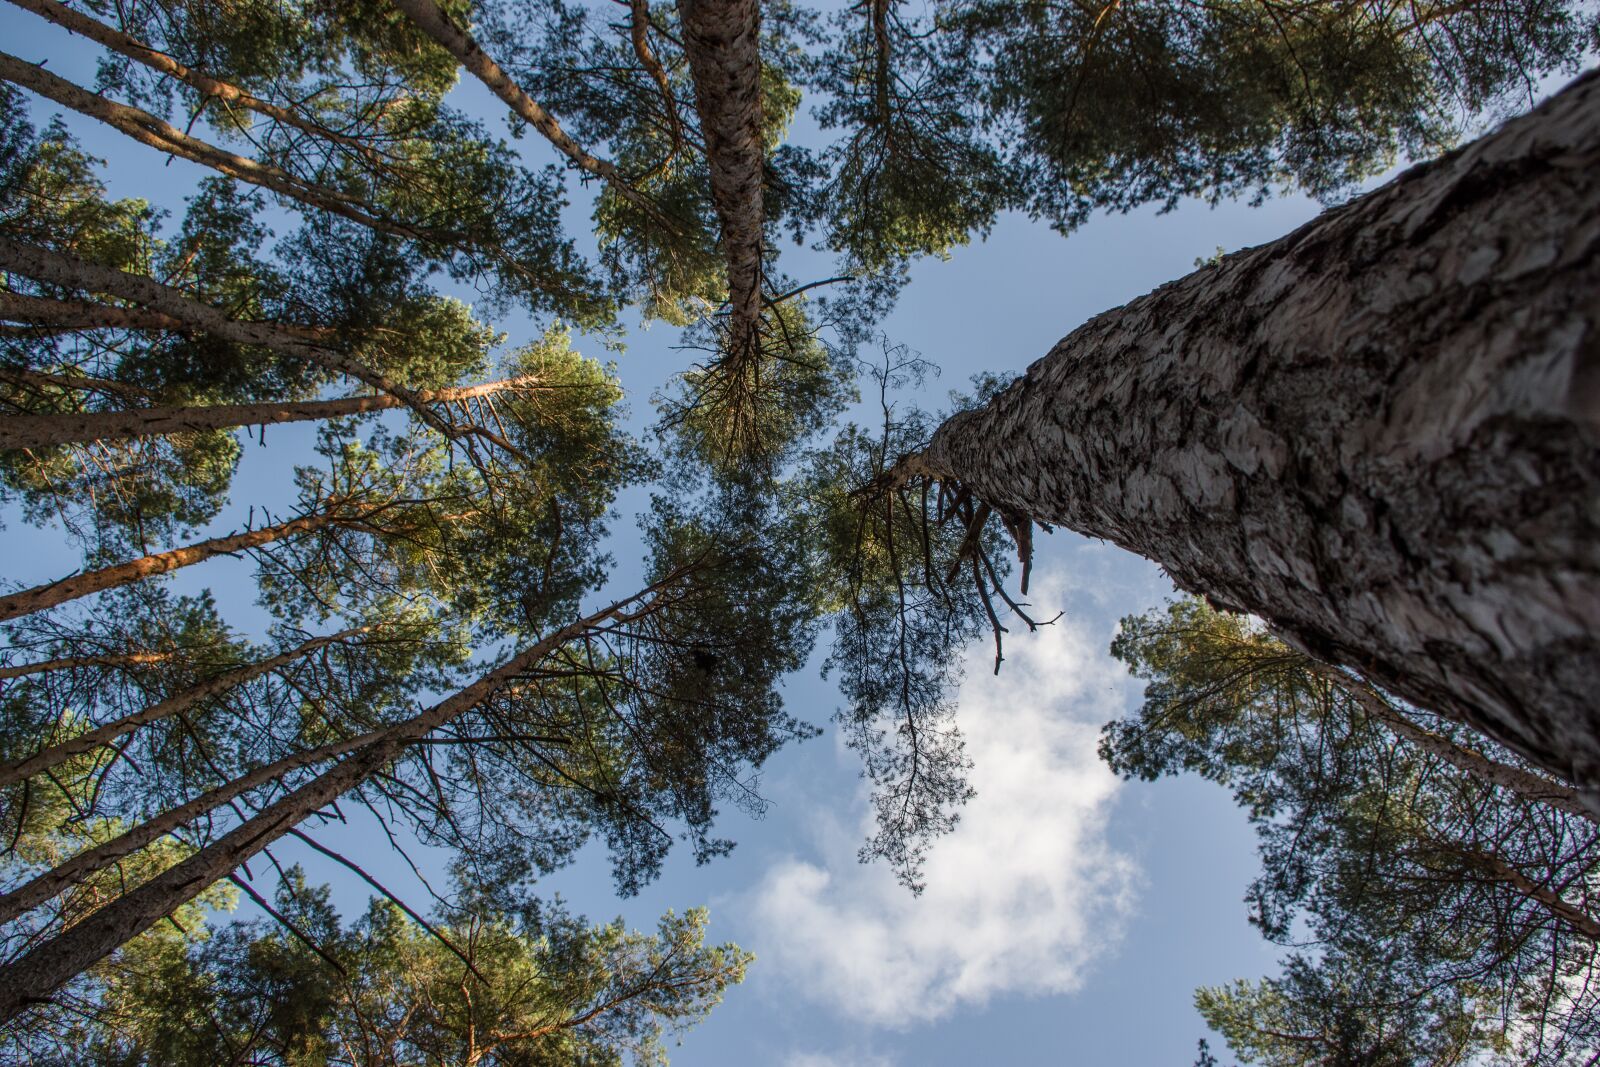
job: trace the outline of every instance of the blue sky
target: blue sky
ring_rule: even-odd
[[[1172,589],[1157,568],[1116,548],[1060,531],[1040,543],[1033,602],[1062,620],[1037,636],[1012,635],[1001,676],[990,676],[988,646],[975,648],[957,718],[969,741],[978,796],[929,860],[926,893],[914,899],[884,869],[855,862],[869,815],[855,760],[831,733],[778,754],[761,779],[771,808],[759,821],[730,810],[719,829],[741,843],[731,856],[700,868],[678,854],[660,880],[635,899],[617,899],[598,851],[549,880],[549,888],[595,920],[620,915],[645,928],[666,908],[712,906],[712,938],[735,940],[758,955],[750,977],[672,1056],[676,1064],[826,1067],[1035,1063],[1187,1065],[1205,1029],[1190,1004],[1194,986],[1271,973],[1276,955],[1247,924],[1241,897],[1254,869],[1250,831],[1221,789],[1193,780],[1121,784],[1094,757],[1098,726],[1136,704],[1139,690],[1105,651],[1120,617],[1157,605]],[[1099,217],[1068,240],[1022,217],[1006,216],[988,240],[955,251],[948,261],[923,262],[884,331],[943,368],[919,400],[934,407],[976,372],[1017,373],[1082,321],[1192,270],[1195,258],[1275,239],[1315,213],[1317,204],[1285,197],[1260,206],[1183,204],[1175,213]],[[177,211],[201,171],[74,120],[70,125],[107,163],[113,194],[146,197]],[[306,450],[309,428],[269,430],[265,448],[251,443],[218,531],[235,528],[250,507],[287,501],[289,465]],[[618,364],[638,426],[649,424],[651,393],[686,363],[671,328],[632,329]],[[0,12],[3,47],[84,83],[92,79],[92,51],[13,8]],[[31,586],[75,568],[78,559],[59,537],[5,516],[6,581]],[[317,832],[425,900],[374,828],[358,823]],[[181,575],[180,588],[213,587],[226,607],[253,599],[247,564],[219,560]],[[787,681],[786,700],[801,717],[825,725],[840,699],[814,665]],[[365,888],[290,847],[280,857],[305,861],[314,879],[333,881],[347,915],[364,906]],[[631,518],[618,521],[619,584],[628,582]],[[513,344],[535,337],[532,323],[502,320]],[[790,255],[788,273],[808,277],[806,257]],[[584,211],[573,209],[573,228],[583,233]],[[464,100],[491,113],[467,88]]]

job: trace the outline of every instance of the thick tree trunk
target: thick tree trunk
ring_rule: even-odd
[[[106,724],[46,748],[25,759],[0,767],[0,787],[44,772],[75,756],[88,752],[142,726],[182,713],[206,701],[340,641],[369,632],[371,627],[359,627],[312,639],[275,656],[219,674],[193,687]]]
[[[680,0],[684,53],[689,62],[710,175],[712,199],[721,225],[724,253],[728,261],[731,314],[730,351],[739,359],[755,347],[761,308],[764,161],[759,46],[760,16],[758,0]]]
[[[1227,609],[1253,612],[1310,655],[1348,667],[1413,703],[1468,723],[1600,801],[1600,204],[1600,77],[1590,73],[1529,115],[1267,245],[1238,253],[1081,326],[984,408],[953,416],[899,472],[955,480],[998,509],[1109,540],[1160,563],[1177,583]]]
[[[362,513],[352,513],[344,502],[332,502],[326,510],[277,524],[205,541],[70,576],[52,583],[23,590],[0,597],[0,622],[50,608],[77,598],[130,584],[219,556],[253,549],[286,538],[307,534],[338,523],[355,520]]]
[[[84,442],[328,419],[407,406],[400,399],[386,394],[315,401],[262,403],[242,405],[215,405],[199,407],[150,407],[111,412],[89,412],[43,415],[10,415],[0,425],[0,449],[38,448]],[[415,392],[416,400],[428,404],[457,402],[488,396],[509,389],[526,388],[538,380],[530,375],[467,387]]]
[[[361,783],[393,759],[407,745],[450,723],[508,684],[556,648],[613,617],[674,579],[676,575],[550,634],[492,672],[433,707],[386,730],[381,738],[269,805],[218,840],[68,928],[0,970],[0,1025],[7,1021],[160,920],[281,837],[306,817]]]

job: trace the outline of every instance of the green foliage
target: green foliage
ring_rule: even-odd
[[[805,481],[814,595],[833,620],[834,640],[824,671],[836,674],[846,703],[836,716],[847,744],[863,758],[865,776],[872,782],[878,829],[861,851],[862,860],[885,859],[907,887],[919,892],[921,866],[933,841],[956,826],[962,805],[973,795],[966,778],[971,765],[952,715],[967,647],[986,630],[994,633],[997,672],[1001,656],[1002,612],[1032,629],[1036,624],[1004,589],[1009,569],[1002,525],[957,487],[937,486],[923,477],[886,482],[896,461],[922,447],[935,425],[923,411],[896,412],[887,399],[892,391],[921,380],[928,366],[902,348],[890,348],[872,374],[880,388],[884,424],[877,434],[852,425],[811,456]],[[958,409],[972,404],[971,397],[952,396]]]
[[[557,904],[507,914],[484,903],[443,911],[427,929],[386,900],[374,899],[359,921],[342,924],[324,888],[309,887],[299,869],[291,868],[274,896],[275,920],[235,923],[189,941],[169,936],[134,943],[91,977],[99,998],[87,1012],[42,1011],[4,1034],[6,1052],[40,1064],[75,1063],[123,1067],[206,1067],[229,1060],[297,1067],[331,1063],[409,1065],[468,1063],[506,1067],[573,1064],[650,1067],[667,1063],[663,1040],[698,1023],[743,976],[752,957],[733,944],[706,945],[706,910],[664,915],[655,934],[628,931],[620,921],[592,927]]]
[[[680,374],[677,396],[657,396],[663,428],[671,430],[682,453],[726,476],[778,469],[799,447],[829,424],[856,397],[854,369],[838,348],[825,341],[802,296],[766,307],[759,325],[755,351],[730,352],[726,331],[717,326],[699,333],[712,357]]]
[[[19,162],[0,221],[3,232],[163,280],[243,321],[272,321],[317,334],[398,383],[420,389],[448,386],[484,372],[498,337],[459,301],[437,295],[404,243],[344,220],[314,217],[264,258],[270,233],[259,220],[265,200],[224,178],[202,180],[177,231],[163,240],[158,217],[140,202],[109,203],[87,157],[59,130],[40,138],[18,129]],[[0,332],[0,368],[42,372],[57,379],[95,379],[81,386],[32,378],[0,378],[0,402],[15,412],[37,415],[133,409],[148,405],[240,404],[306,398],[327,382],[328,375],[311,364],[195,331],[104,329],[82,332],[20,326]],[[4,454],[0,472],[32,522],[65,521],[132,533],[137,544],[166,540],[214,518],[225,497],[241,451],[235,433],[219,430]],[[73,291],[38,285],[36,296],[79,299]]]
[[[756,789],[758,768],[780,746],[815,732],[786,711],[777,689],[779,678],[803,665],[814,636],[815,616],[806,600],[808,577],[791,522],[755,493],[724,489],[708,501],[659,498],[644,526],[650,579],[660,590],[649,603],[576,641],[463,718],[447,751],[447,772],[437,774],[453,812],[448,820],[429,817],[418,822],[425,839],[457,847],[474,885],[504,885],[564,863],[591,836],[606,841],[619,891],[634,893],[657,873],[677,834],[702,863],[733,847],[711,833],[721,802],[759,811],[764,803]]]
[[[201,793],[308,750],[393,724],[579,616],[609,580],[608,512],[623,487],[659,480],[642,536],[649,593],[528,666],[344,794],[394,834],[452,850],[465,898],[435,917],[440,938],[388,903],[349,925],[295,872],[282,881],[274,921],[207,929],[204,909],[231,903],[217,888],[127,945],[13,1032],[13,1053],[43,1063],[579,1063],[660,1062],[663,1033],[701,1018],[749,961],[736,947],[705,948],[703,912],[665,918],[654,937],[584,923],[529,899],[526,883],[603,839],[624,893],[654,877],[675,838],[703,862],[732,847],[713,831],[719,805],[761,809],[757,773],[779,746],[815,733],[786,710],[777,689],[831,618],[843,730],[873,783],[879,831],[865,848],[915,888],[928,841],[953,826],[970,789],[950,701],[966,644],[1028,614],[1005,590],[1007,534],[1027,560],[1032,528],[896,462],[924,445],[933,423],[888,403],[923,367],[895,351],[877,371],[884,426],[812,443],[856,396],[854,355],[920,255],[944,255],[1016,208],[1070,230],[1095,211],[1299,188],[1334,197],[1397,158],[1449,144],[1471,109],[1497,107],[1598,40],[1591,9],[1533,0],[1428,8],[1267,0],[1208,7],[1139,0],[1084,6],[943,0],[921,17],[896,0],[871,0],[827,19],[781,1],[762,5],[765,304],[754,343],[728,342],[726,261],[674,5],[624,13],[568,4],[443,3],[581,144],[614,165],[637,197],[603,183],[593,205],[598,274],[562,228],[567,179],[448,103],[457,63],[385,0],[89,3],[79,8],[287,112],[276,117],[217,100],[125,59],[104,59],[97,87],[287,174],[298,195],[204,180],[175,227],[143,200],[113,200],[62,124],[30,128],[20,93],[0,85],[0,233],[149,278],[416,390],[447,389],[496,371],[517,380],[497,393],[401,416],[328,422],[315,461],[295,471],[299,511],[330,522],[252,552],[270,633],[246,638],[211,603],[144,584],[9,628],[14,659],[63,657],[58,667],[0,681],[0,756],[12,761],[302,643],[313,623],[361,630],[13,788],[0,815],[2,880],[11,887]],[[1405,745],[1349,692],[1251,624],[1187,603],[1127,625],[1114,650],[1151,684],[1139,719],[1107,727],[1103,753],[1119,772],[1148,777],[1192,769],[1233,789],[1261,834],[1263,873],[1249,892],[1254,921],[1273,939],[1310,943],[1276,979],[1201,992],[1200,1008],[1242,1056],[1266,1063],[1392,1063],[1502,1056],[1553,1064],[1596,1038],[1591,946],[1573,930],[1596,887],[1594,828]],[[337,384],[313,361],[149,318],[89,290],[7,277],[8,294],[89,304],[101,323],[0,325],[0,405],[11,414],[61,415],[311,399]],[[31,521],[60,523],[94,564],[142,553],[218,516],[241,450],[234,433],[215,431],[5,455],[0,478]],[[662,401],[663,458],[620,432],[615,371],[579,356],[560,325],[513,352],[441,280],[473,285],[493,313],[514,305],[583,330],[611,330],[621,301],[680,327],[705,355]],[[306,761],[81,880],[0,936],[7,961],[217,838],[328,764]],[[841,254],[842,296],[789,282],[776,267],[781,235]],[[825,94],[815,117],[837,142],[814,153],[784,142],[807,90]]]
[[[1595,1043],[1594,942],[1573,920],[1589,913],[1600,873],[1600,834],[1593,822],[1493,783],[1396,734],[1394,723],[1370,713],[1352,693],[1362,682],[1326,672],[1246,618],[1222,614],[1191,598],[1125,621],[1111,651],[1148,685],[1138,716],[1106,725],[1100,753],[1118,773],[1150,779],[1191,770],[1230,789],[1256,828],[1263,870],[1247,893],[1251,920],[1269,939],[1296,947],[1279,978],[1200,991],[1196,1003],[1244,1061],[1274,1064],[1459,1062],[1467,1055],[1527,1064],[1565,1064]],[[1461,752],[1483,759],[1477,735],[1412,709],[1392,706],[1393,717],[1406,719]],[[1515,756],[1494,749],[1489,758],[1516,767]]]
[[[984,141],[979,81],[963,43],[949,34],[931,33],[904,13],[898,0],[878,0],[835,13],[832,19],[836,33],[812,68],[810,84],[827,96],[816,116],[825,129],[840,129],[842,137],[823,154],[831,176],[820,197],[830,245],[866,271],[878,271],[901,259],[924,255],[942,255],[988,229],[1006,196],[1006,179],[997,150]]]
[[[1307,1067],[1314,1065],[1405,1067],[1498,1061],[1511,1043],[1486,1023],[1496,1010],[1486,992],[1467,982],[1417,989],[1396,980],[1404,967],[1397,951],[1369,945],[1372,950],[1351,956],[1335,951],[1318,960],[1296,953],[1287,959],[1282,977],[1252,983],[1240,980],[1228,985],[1197,990],[1196,1007],[1208,1025],[1223,1036],[1242,1062],[1271,1067]]]
[[[1550,70],[1573,70],[1595,35],[1595,14],[1581,5],[1535,2],[1397,7],[1359,1],[1291,5],[1268,0],[1212,8],[1149,0],[1078,6],[979,1],[946,7],[940,21],[965,37],[974,56],[981,55],[984,102],[992,117],[1014,132],[1009,157],[1019,168],[1018,199],[1033,213],[1069,230],[1103,207],[1122,211],[1149,202],[1172,208],[1180,197],[1260,196],[1276,186],[1294,186],[1324,198],[1336,196],[1405,155],[1415,157],[1448,147],[1466,118],[1487,106],[1525,98],[1527,84]]]
[[[202,5],[165,1],[134,13],[106,4],[96,14],[196,70],[253,93],[295,116],[293,123],[216,102],[135,62],[107,61],[101,65],[100,88],[154,109],[184,126],[191,116],[206,121],[223,139],[314,188],[310,202],[283,201],[315,219],[339,201],[375,218],[389,232],[402,234],[406,256],[443,269],[458,280],[494,285],[496,297],[594,329],[610,325],[617,307],[562,232],[563,180],[553,167],[538,172],[521,166],[514,152],[472,119],[442,103],[457,78],[456,63],[396,9],[368,0],[355,4],[249,2],[228,6],[226,18]],[[466,16],[467,4],[451,1],[440,5],[451,16]]]

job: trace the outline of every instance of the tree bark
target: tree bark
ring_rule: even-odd
[[[216,808],[296,770],[359,750],[387,736],[387,727],[296,753],[258,768],[129,829],[118,836],[75,855],[0,897],[0,925],[4,925],[84,880],[88,876],[111,865]]]
[[[382,732],[384,736],[266,807],[221,838],[36,947],[0,971],[0,1025],[48,997],[58,987],[145,930],[284,835],[303,819],[370,777],[409,744],[452,722],[499,690],[559,646],[617,615],[678,577],[676,573],[634,595],[553,632],[490,673],[435,706]]]
[[[42,415],[9,415],[0,426],[0,449],[38,448],[99,440],[119,439],[326,419],[405,407],[401,399],[385,394],[313,401],[191,407],[150,407],[111,412],[88,412]],[[538,380],[534,375],[470,386],[414,393],[417,401],[430,404],[454,402],[493,395],[504,390],[526,388]]]
[[[369,632],[372,627],[359,627],[312,639],[282,653],[212,677],[195,686],[114,721],[48,747],[27,758],[0,767],[0,787],[37,775],[73,757],[90,751],[140,727],[183,712],[199,704],[335,643]]]
[[[326,527],[355,520],[366,512],[350,512],[345,501],[332,501],[325,510],[269,526],[208,540],[90,571],[0,597],[0,621],[38,612],[81,597],[130,584],[219,556],[256,548],[285,538],[311,533]]]
[[[39,324],[49,331],[62,332],[102,329],[114,329],[189,333],[195,330],[193,323],[144,308],[101,304],[90,301],[62,300],[0,291],[0,319]],[[289,337],[312,343],[327,342],[337,336],[331,328],[278,323],[261,323]],[[6,327],[17,335],[25,335],[21,331],[38,327]]]
[[[663,168],[682,150],[683,140],[682,124],[677,101],[666,70],[651,48],[649,41],[650,19],[649,0],[630,0],[630,37],[636,57],[656,85],[670,132],[672,147],[665,161],[654,166],[653,171]]]
[[[339,215],[369,228],[411,240],[452,245],[461,244],[459,235],[418,228],[380,214],[367,202],[329,187],[309,182],[278,168],[231,152],[189,135],[154,115],[96,94],[8,53],[0,52],[0,77],[57,103],[108,125],[136,141],[170,155],[183,158],[321,210]]]
[[[1411,703],[1467,723],[1582,790],[1585,802],[1600,812],[1600,328],[1600,80],[1591,72],[1530,114],[1269,244],[1241,252],[1095,319],[1075,331],[984,407],[952,417],[892,475],[955,480],[999,510],[1112,541],[1161,564],[1177,584],[1227,609],[1258,614],[1292,644],[1322,660],[1349,667]]]
[[[721,225],[723,249],[727,260],[731,314],[730,352],[740,359],[756,347],[761,304],[764,157],[759,45],[760,17],[758,0],[679,0],[684,52],[689,63],[710,175],[712,199]]]
[[[88,301],[62,301],[14,293],[0,293],[0,319],[41,324],[54,330],[117,329],[181,332],[190,328],[178,319],[145,309],[96,304]]]
[[[1449,851],[1489,871],[1493,877],[1506,882],[1527,898],[1539,904],[1553,917],[1565,923],[1590,941],[1600,942],[1600,921],[1547,885],[1537,882],[1498,856],[1460,846],[1446,845]]]

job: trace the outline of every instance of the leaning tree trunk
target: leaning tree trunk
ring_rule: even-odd
[[[317,421],[400,408],[406,403],[393,395],[381,394],[320,400],[267,402],[236,405],[164,406],[105,412],[77,412],[41,415],[8,415],[0,427],[0,450],[38,448],[94,441],[177,434],[306,421]],[[416,401],[428,404],[458,403],[531,387],[539,378],[529,375],[471,386],[413,392]]]
[[[472,35],[458,26],[452,17],[431,0],[394,0],[394,4],[420,29],[498,97],[516,114],[527,122],[579,168],[608,182],[619,195],[649,213],[656,213],[656,207],[631,184],[612,163],[594,156],[562,129],[557,120],[487,53]]]
[[[57,104],[104,123],[132,139],[171,156],[187,159],[243,182],[249,183],[310,206],[348,219],[376,231],[423,243],[461,244],[460,234],[415,226],[389,216],[372,205],[341,190],[302,179],[274,165],[241,156],[196,137],[139,108],[114,101],[53,74],[41,64],[34,64],[0,51],[0,80],[15,84]]]
[[[403,387],[349,354],[306,340],[306,328],[232,319],[223,310],[146,276],[133,274],[85,260],[68,253],[20,242],[0,235],[0,268],[51,284],[104,293],[139,304],[149,310],[235,344],[258,346],[315,364],[335,374],[349,376],[377,390],[400,398],[424,423],[452,440],[463,433],[437,414],[413,390]]]
[[[292,773],[359,750],[383,740],[391,731],[385,727],[305,750],[298,751],[243,774],[203,794],[152,817],[113,837],[67,858],[53,868],[0,895],[0,925],[4,925],[122,859],[253,790],[272,783]]]
[[[1322,663],[1313,663],[1313,671],[1330,682],[1355,702],[1369,718],[1412,746],[1484,783],[1505,790],[1530,803],[1541,804],[1591,822],[1600,823],[1600,813],[1585,805],[1578,792],[1564,783],[1487,756],[1423,727],[1404,714],[1372,686],[1342,670]]]
[[[370,631],[372,627],[362,626],[315,638],[276,655],[213,676],[189,688],[113,721],[47,747],[25,758],[0,766],[0,788],[47,771],[74,757],[91,751],[143,726],[183,713],[196,706],[329,646]]]
[[[761,273],[764,159],[759,46],[760,9],[756,0],[680,0],[679,11],[683,26],[683,48],[690,67],[710,177],[712,199],[719,219],[728,267],[730,314],[730,350],[736,358],[754,349],[761,308]]]
[[[7,680],[41,673],[90,667],[116,668],[143,667],[171,660],[177,654],[173,652],[134,652],[102,655],[89,655],[62,657],[44,661],[7,665],[0,668],[0,680]]]
[[[32,1006],[44,1002],[55,989],[145,930],[270,845],[316,811],[361,784],[397,756],[404,747],[451,723],[508,685],[557,648],[612,618],[627,615],[627,609],[680,577],[678,572],[597,612],[554,631],[480,679],[425,711],[394,725],[356,753],[274,801],[224,835],[153,878],[36,946],[0,970],[0,1025]]]
[[[75,599],[131,584],[220,556],[242,552],[288,538],[313,533],[323,528],[363,517],[367,512],[351,512],[344,500],[330,501],[326,510],[272,525],[203,541],[125,562],[75,574],[51,583],[26,589],[0,597],[0,622],[47,609]]]
[[[1590,73],[1530,114],[1269,244],[1235,254],[1078,328],[985,407],[950,418],[900,471],[956,481],[1015,521],[1025,516],[1111,541],[1160,563],[1177,583],[1227,609],[1253,612],[1314,657],[1350,667],[1411,702],[1466,722],[1584,790],[1591,806],[1600,805],[1600,150],[1600,76]]]

